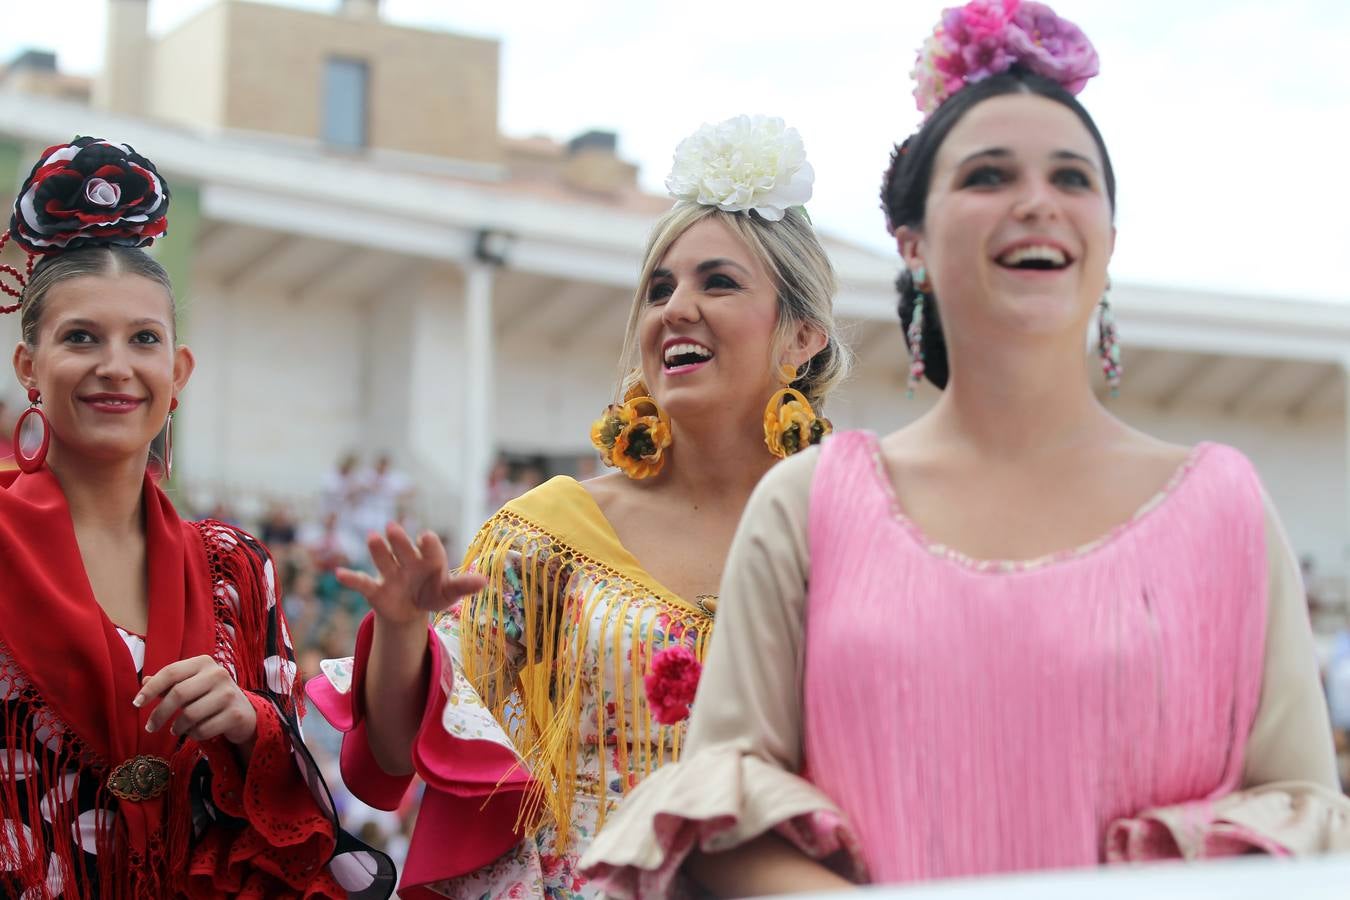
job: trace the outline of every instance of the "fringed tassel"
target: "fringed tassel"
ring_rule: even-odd
[[[223,618],[235,625],[232,638],[225,629],[217,629],[217,660],[234,670],[239,684],[244,690],[259,691],[265,689],[264,654],[269,650],[279,653],[282,646],[281,634],[269,635],[266,641],[257,639],[267,629],[268,609],[260,602],[245,602],[249,598],[269,598],[279,603],[279,586],[274,577],[271,584],[267,582],[263,546],[245,533],[211,520],[196,523],[205,546],[217,603],[226,605],[229,614]],[[275,695],[288,716],[304,709],[302,679],[295,678],[289,696]],[[235,599],[224,595],[225,585],[233,586],[238,595]],[[252,549],[243,542],[252,542]]]
[[[22,822],[24,810],[43,819],[26,828],[6,828],[5,840],[0,840],[0,888],[19,882],[24,897],[78,900],[125,897],[131,882],[124,861],[120,863],[114,836],[115,803],[104,788],[97,765],[70,732],[57,732],[44,743],[39,741],[35,724],[50,715],[21,672],[7,662],[12,658],[0,644],[0,684],[5,687],[0,755],[0,819],[13,823]],[[98,779],[93,834],[83,827],[78,817],[79,785],[84,779]],[[92,884],[85,868],[82,841],[92,841],[96,853],[98,885]]]
[[[508,732],[534,780],[522,804],[518,826],[531,833],[547,821],[557,829],[557,850],[568,846],[572,833],[572,812],[575,795],[586,789],[599,800],[602,825],[610,780],[606,748],[612,737],[622,791],[679,753],[665,751],[669,738],[677,745],[684,723],[670,729],[654,724],[643,686],[651,656],[655,615],[635,615],[649,593],[599,561],[586,557],[533,523],[505,509],[485,523],[465,554],[463,566],[488,578],[485,590],[459,604],[460,662],[463,673]],[[595,698],[597,732],[601,737],[597,784],[583,787],[578,774],[583,697]],[[664,643],[674,643],[691,629],[697,632],[695,651],[701,661],[710,627],[706,613],[661,605],[661,612],[671,615],[672,625]],[[588,660],[587,643],[589,634],[597,637],[598,670]],[[603,699],[606,682],[614,687],[614,710],[609,712]],[[510,600],[519,593],[520,617],[513,617]]]

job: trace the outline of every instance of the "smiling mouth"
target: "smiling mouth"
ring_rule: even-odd
[[[138,398],[129,398],[94,396],[81,398],[84,403],[108,409],[127,410],[140,406],[143,401]]]
[[[1020,246],[1004,252],[994,261],[1001,267],[1025,271],[1058,271],[1066,268],[1074,261],[1064,250],[1051,245],[1038,244]]]
[[[671,345],[665,349],[663,357],[663,366],[667,371],[695,365],[706,362],[712,359],[714,355],[711,350],[693,343],[678,343]]]

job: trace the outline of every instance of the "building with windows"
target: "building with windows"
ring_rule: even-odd
[[[109,0],[107,71],[91,83],[61,75],[50,57],[26,53],[0,74],[0,197],[6,204],[40,148],[82,132],[127,141],[154,159],[174,187],[170,234],[156,251],[172,271],[181,298],[182,337],[197,353],[199,368],[184,398],[176,444],[179,490],[198,507],[226,497],[248,511],[269,495],[306,502],[341,453],[390,451],[421,488],[425,519],[463,540],[486,514],[486,474],[497,453],[537,456],[555,470],[592,457],[587,428],[614,390],[622,331],[647,228],[669,201],[640,190],[635,166],[617,156],[615,135],[593,131],[566,143],[503,136],[496,121],[500,45],[493,41],[383,21],[376,2],[348,0],[328,14],[237,0],[219,0],[163,36],[147,30],[147,0]],[[1350,542],[1350,444],[1347,440],[1346,370],[1350,360],[1350,309],[1336,304],[1117,284],[1112,296],[1126,353],[1125,388],[1116,405],[1126,419],[1174,441],[1229,441],[1254,458],[1286,520],[1293,543],[1340,598]],[[897,258],[825,237],[842,282],[836,310],[848,325],[860,365],[827,412],[838,426],[890,430],[922,412],[932,393],[906,402],[903,385],[907,364],[893,306]],[[12,339],[18,323],[0,322]],[[9,390],[11,412],[22,399]]]

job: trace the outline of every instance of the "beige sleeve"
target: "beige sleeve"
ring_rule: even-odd
[[[733,541],[725,566],[715,627],[693,709],[689,735],[678,762],[664,766],[642,781],[610,817],[581,860],[582,870],[612,898],[667,898],[679,882],[679,868],[692,849],[721,853],[771,831],[780,835],[812,858],[829,861],[855,880],[864,879],[862,859],[851,852],[857,845],[838,809],[820,790],[797,774],[802,761],[802,678],[804,658],[804,620],[809,570],[807,525],[811,484],[819,451],[813,448],[774,466],[753,493]]]
[[[687,748],[691,754],[708,745],[732,745],[795,774],[801,763],[801,711],[804,656],[804,614],[809,571],[808,521],[810,489],[819,452],[811,449],[774,466],[752,495],[730,550],[723,575],[717,619],[690,726]]]
[[[1269,572],[1269,606],[1262,688],[1256,720],[1247,744],[1243,787],[1253,787],[1277,781],[1307,781],[1338,791],[1339,785],[1328,711],[1322,690],[1307,608],[1306,595],[1297,561],[1268,496],[1265,500],[1266,541]]]

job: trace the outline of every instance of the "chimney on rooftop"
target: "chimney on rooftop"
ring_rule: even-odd
[[[566,146],[567,151],[562,170],[564,183],[586,192],[603,195],[613,195],[636,184],[637,168],[617,157],[617,134],[611,131],[589,130],[571,139]]]
[[[140,115],[146,114],[146,85],[151,49],[148,27],[148,0],[108,0],[103,74],[94,81],[93,101],[96,106],[116,112]]]

